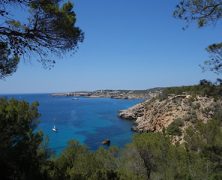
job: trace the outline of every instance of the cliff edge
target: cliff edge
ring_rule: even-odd
[[[159,97],[155,97],[151,99],[136,105],[126,110],[120,111],[119,116],[125,119],[134,120],[135,124],[131,129],[137,132],[159,132],[165,130],[171,135],[175,136],[174,141],[179,141],[183,140],[184,130],[189,126],[200,121],[206,123],[210,119],[211,119],[219,106],[221,107],[221,100],[216,100],[212,97],[196,96],[194,97],[190,95],[186,94],[180,95],[170,95],[164,98]]]

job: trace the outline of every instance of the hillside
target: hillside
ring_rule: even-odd
[[[169,134],[173,136],[174,141],[182,141],[183,139],[185,129],[190,126],[199,122],[206,122],[213,117],[218,108],[221,107],[222,102],[218,96],[205,96],[201,93],[204,88],[197,87],[201,91],[178,91],[185,88],[179,88],[174,88],[175,92],[179,92],[174,94],[170,94],[167,92],[172,92],[172,88],[164,90],[161,95],[145,101],[132,107],[127,110],[120,111],[119,116],[125,119],[134,120],[135,124],[131,129],[137,132],[160,132],[164,130]]]

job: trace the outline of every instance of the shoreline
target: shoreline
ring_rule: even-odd
[[[153,89],[141,90],[105,90],[87,91],[78,91],[74,92],[56,93],[52,93],[51,96],[64,96],[79,97],[98,98],[103,98],[122,99],[145,99],[143,100],[149,99],[159,94],[162,89],[163,88],[151,88]]]

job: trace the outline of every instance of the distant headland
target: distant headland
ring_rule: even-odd
[[[141,90],[104,90],[86,91],[67,92],[65,93],[56,93],[50,94],[53,96],[71,96],[80,97],[99,98],[105,98],[124,99],[149,99],[155,96],[161,92],[163,88],[151,88],[153,89]]]

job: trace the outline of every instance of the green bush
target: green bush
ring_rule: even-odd
[[[182,119],[178,118],[179,119],[175,119],[167,128],[167,133],[170,135],[181,136],[182,134],[182,132],[180,128],[181,127],[185,124],[184,123]]]

